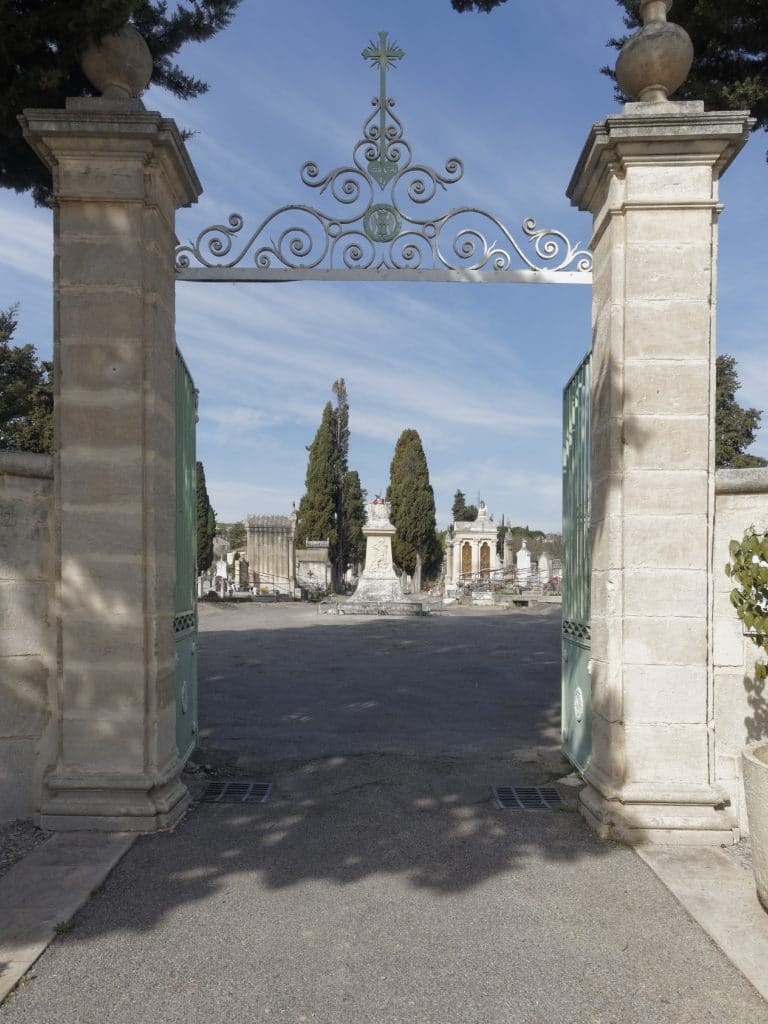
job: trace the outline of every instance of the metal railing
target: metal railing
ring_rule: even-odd
[[[562,576],[560,572],[549,571],[542,573],[536,569],[520,570],[513,568],[503,568],[494,570],[482,570],[471,573],[460,573],[458,584],[460,590],[466,594],[485,591],[496,592],[509,592],[514,594],[549,595],[562,595]]]

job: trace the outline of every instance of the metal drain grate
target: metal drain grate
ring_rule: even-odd
[[[241,780],[237,781],[218,781],[209,783],[205,792],[201,798],[201,802],[231,803],[246,804],[261,804],[267,801],[271,793],[272,783]]]
[[[498,808],[505,809],[536,810],[550,810],[564,806],[562,800],[554,787],[492,786],[491,791]]]

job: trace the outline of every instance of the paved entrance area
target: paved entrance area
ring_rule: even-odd
[[[678,1024],[729,1019],[751,1024],[768,1022],[767,1006],[631,849],[597,841],[573,812],[499,812],[489,799],[489,783],[544,783],[563,770],[558,757],[559,621],[557,612],[458,612],[421,620],[319,618],[307,606],[250,606],[202,608],[201,705],[204,751],[191,783],[199,789],[207,776],[260,776],[276,783],[270,804],[250,808],[198,804],[173,834],[139,839],[110,877],[37,963],[33,976],[0,1011],[0,1019],[29,1022],[307,1022],[322,1024],[609,1024]]]

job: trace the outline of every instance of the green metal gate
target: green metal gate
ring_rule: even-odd
[[[196,447],[197,393],[192,378],[178,349],[176,354],[175,409],[176,557],[176,576],[174,628],[176,672],[176,740],[179,757],[185,760],[197,744],[197,629],[196,606]]]
[[[562,734],[564,755],[580,770],[584,769],[591,750],[591,637],[590,456],[591,434],[591,351],[585,357],[564,389],[563,398],[563,564],[562,645]]]

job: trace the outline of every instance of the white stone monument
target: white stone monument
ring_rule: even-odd
[[[393,603],[402,604],[409,600],[402,592],[400,581],[395,571],[392,553],[392,538],[396,531],[390,520],[390,504],[377,498],[366,506],[367,521],[362,531],[366,537],[366,550],[365,567],[360,577],[357,588],[346,604],[351,605],[368,603],[383,604]]]
[[[531,554],[527,546],[527,540],[523,538],[522,545],[516,555],[516,581],[518,584],[525,585],[529,583],[531,578]]]
[[[543,551],[539,558],[538,565],[538,574],[540,583],[547,584],[551,576],[551,564],[549,555]]]

